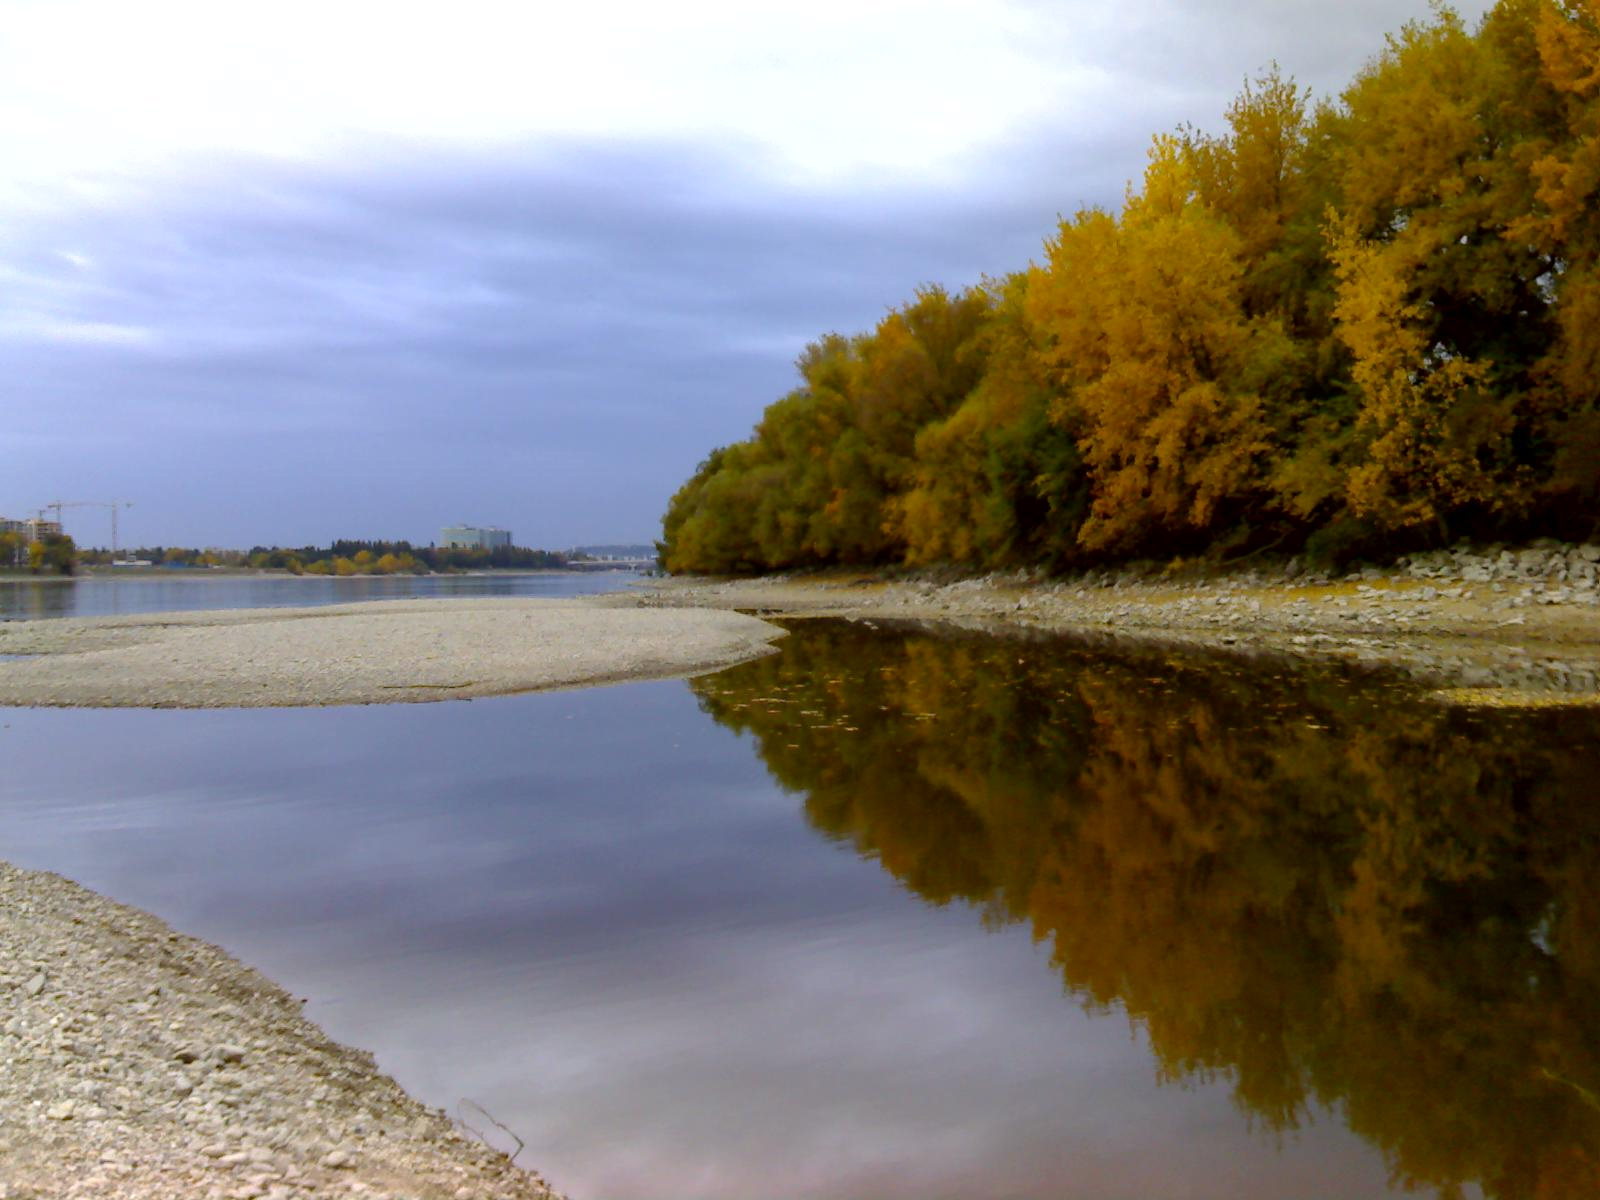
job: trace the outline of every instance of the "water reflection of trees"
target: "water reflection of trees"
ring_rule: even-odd
[[[1600,719],[1578,712],[1473,717],[1327,674],[1277,675],[1212,661],[1162,657],[1112,658],[1066,644],[882,634],[830,623],[786,639],[779,654],[695,683],[703,707],[721,724],[754,734],[767,766],[826,835],[848,840],[931,903],[970,902],[988,922],[1026,921],[1050,946],[1070,993],[1094,1009],[1119,1005],[1148,1030],[1164,1079],[1228,1078],[1244,1111],[1274,1130],[1294,1129],[1315,1103],[1339,1110],[1352,1128],[1383,1148],[1398,1183],[1450,1193],[1474,1181],[1493,1197],[1600,1196]]]

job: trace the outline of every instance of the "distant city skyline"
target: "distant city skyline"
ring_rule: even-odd
[[[335,540],[406,542],[416,545],[449,545],[452,530],[473,530],[478,532],[504,534],[512,540],[494,543],[565,552],[578,551],[614,552],[650,549],[653,539],[612,539],[608,541],[535,546],[515,540],[515,531],[492,524],[459,523],[455,525],[443,525],[428,537],[403,537],[384,534],[340,535],[315,544],[327,544]],[[64,516],[63,522],[49,516],[41,518],[37,506],[32,512],[13,514],[0,512],[0,531],[65,533],[85,548],[108,549],[112,545],[110,515]],[[191,549],[247,550],[256,545],[271,545],[286,549],[311,544],[306,542],[261,542],[244,545],[198,544],[151,537],[130,545],[125,535],[114,539],[122,549],[163,546],[181,546]],[[92,511],[106,506],[97,502],[73,504],[70,508],[87,508]],[[53,503],[42,508],[54,512]]]
[[[1273,62],[1321,95],[1339,90],[1405,20],[1427,16],[1426,0],[1131,2],[1120,6],[1028,0],[819,0],[800,9],[693,0],[674,6],[609,3],[570,9],[463,0],[447,13],[354,0],[345,4],[0,0],[0,150],[8,169],[0,185],[0,514],[25,518],[55,498],[129,500],[123,543],[241,546],[367,537],[425,541],[462,515],[511,528],[530,547],[652,539],[669,496],[712,447],[745,437],[765,406],[796,384],[791,362],[814,337],[863,330],[925,282],[961,287],[1038,259],[1059,215],[1119,201],[1153,134],[1189,122],[1214,130],[1243,82]],[[110,522],[87,510],[68,516],[74,536],[106,545]]]

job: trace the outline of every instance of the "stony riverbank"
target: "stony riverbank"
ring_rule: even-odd
[[[652,607],[724,607],[766,616],[904,619],[1052,631],[1095,637],[1214,647],[1233,652],[1343,659],[1401,670],[1449,702],[1481,704],[1600,703],[1600,546],[1543,542],[1527,547],[1461,547],[1402,559],[1395,567],[1335,576],[1306,571],[1300,562],[1221,575],[1133,569],[1054,580],[1018,574],[944,581],[932,578],[891,579],[867,575],[772,576],[745,580],[670,579],[654,583],[631,602]]]
[[[100,618],[68,618],[0,623],[0,706],[179,707],[261,707],[408,702],[469,698],[632,679],[671,677],[713,670],[768,652],[780,628],[728,611],[645,612],[602,606],[584,600],[476,599],[472,600],[398,600],[309,608],[243,609]]]
[[[418,1104],[378,1070],[370,1055],[336,1044],[302,1016],[295,999],[216,947],[175,933],[156,918],[105,899],[56,876],[0,865],[0,1187],[3,1200],[225,1200],[306,1200],[357,1196],[381,1200],[560,1200],[542,1180],[464,1133],[443,1113]]]

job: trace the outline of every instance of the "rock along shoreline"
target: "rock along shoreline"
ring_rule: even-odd
[[[959,579],[835,573],[727,579],[684,577],[655,581],[634,602],[657,607],[720,607],[769,617],[907,620],[1002,630],[1007,628],[1291,658],[1343,660],[1402,672],[1445,703],[1480,706],[1600,705],[1600,546],[1542,542],[1521,548],[1463,546],[1404,558],[1389,569],[1366,568],[1340,577],[1307,571],[1294,559],[1282,566],[1209,576],[1130,569],[1053,580],[1023,573]]]

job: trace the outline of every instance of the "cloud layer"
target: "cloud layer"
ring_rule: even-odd
[[[742,436],[767,402],[792,385],[791,360],[818,333],[862,329],[924,281],[960,286],[1025,264],[1062,212],[1117,201],[1152,132],[1190,119],[1211,125],[1241,80],[1273,59],[1320,90],[1338,86],[1418,4],[1366,2],[1331,13],[1313,4],[1122,5],[1114,22],[1095,6],[889,2],[753,17],[749,5],[690,4],[680,12],[601,5],[537,28],[510,14],[544,10],[468,3],[442,28],[340,8],[330,24],[293,4],[241,25],[242,6],[157,5],[140,24],[93,4],[15,4],[10,16],[32,38],[27,62],[0,51],[0,144],[16,167],[0,194],[0,392],[7,406],[0,513],[32,509],[55,498],[133,499],[132,540],[192,544],[298,543],[347,536],[430,538],[447,521],[497,522],[535,545],[648,538],[669,494],[711,446]],[[86,543],[107,540],[88,515],[72,530]]]

